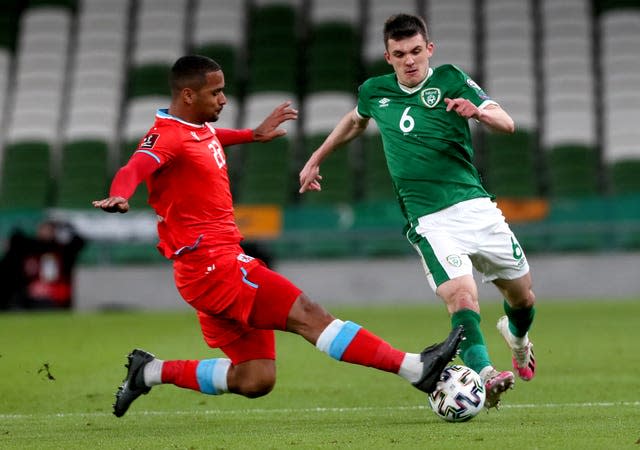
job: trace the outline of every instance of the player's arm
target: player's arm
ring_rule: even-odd
[[[278,128],[283,122],[290,120],[295,120],[298,116],[298,111],[290,107],[292,102],[288,101],[279,105],[265,118],[263,122],[254,129],[236,129],[216,128],[216,135],[221,144],[226,147],[232,145],[254,142],[268,142],[275,138],[286,134],[286,130]]]
[[[482,108],[480,108],[467,99],[463,98],[454,98],[456,99],[445,98],[446,108],[447,111],[452,111],[465,118],[470,119],[475,119],[493,131],[505,133],[513,133],[515,129],[514,121],[506,111],[497,104],[492,103]]]
[[[93,206],[108,212],[112,212],[126,213],[129,209],[128,199],[132,196],[136,188],[141,182],[155,171],[159,166],[157,160],[143,152],[136,152],[130,159],[127,164],[118,170],[112,182],[110,190],[109,197],[101,200],[92,201]]]
[[[319,173],[320,165],[325,158],[337,148],[349,142],[364,132],[370,120],[359,115],[356,108],[344,115],[343,117],[321,145],[310,157],[301,171],[299,175],[300,183],[300,188],[299,192],[303,193],[309,190],[320,191],[321,187],[320,182],[323,178]]]

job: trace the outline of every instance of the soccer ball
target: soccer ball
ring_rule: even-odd
[[[436,389],[429,396],[429,402],[434,412],[441,418],[450,422],[462,422],[470,420],[478,414],[483,408],[486,396],[485,387],[479,374],[468,367],[460,365],[453,365],[446,368],[443,372],[441,381],[438,382]]]

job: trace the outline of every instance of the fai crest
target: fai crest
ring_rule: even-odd
[[[454,267],[461,267],[462,265],[462,260],[459,255],[452,254],[452,255],[447,256],[446,259],[449,264]]]
[[[432,108],[436,106],[439,102],[441,98],[441,92],[439,88],[427,88],[421,92],[421,98],[423,102],[428,108]]]

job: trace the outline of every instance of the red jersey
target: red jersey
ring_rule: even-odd
[[[232,144],[253,141],[252,130],[217,130],[209,124],[198,125],[189,123],[168,114],[167,110],[158,110],[154,125],[140,143],[135,153],[144,153],[155,159],[159,166],[146,180],[149,194],[148,201],[158,215],[159,250],[166,258],[173,258],[183,252],[201,246],[206,247],[240,243],[242,236],[234,220],[234,212],[225,155],[223,148],[224,143]]]

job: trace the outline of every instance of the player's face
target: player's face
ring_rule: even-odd
[[[387,42],[387,49],[384,54],[386,60],[393,68],[400,83],[408,87],[414,87],[425,79],[429,66],[429,58],[433,55],[434,45],[432,42],[427,43],[422,35],[419,33],[411,37],[400,40],[389,39]]]
[[[203,87],[193,92],[193,103],[192,105],[194,113],[200,118],[199,123],[210,122],[217,121],[222,110],[227,101],[223,91],[225,85],[223,72],[219,70],[214,72],[210,72],[206,74],[206,82]]]

